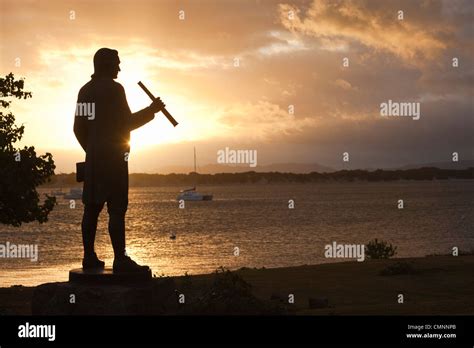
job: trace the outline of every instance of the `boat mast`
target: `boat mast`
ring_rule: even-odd
[[[194,146],[194,172],[197,173],[196,168],[196,151]]]
[[[194,148],[194,171],[195,175],[197,174],[196,167],[196,154],[195,145]],[[194,187],[194,191],[196,188],[196,180],[195,178]]]

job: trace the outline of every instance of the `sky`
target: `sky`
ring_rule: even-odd
[[[473,136],[474,132],[473,103],[474,2],[468,0],[326,1],[139,1],[48,1],[0,0],[0,75],[12,73],[25,79],[26,89],[32,91],[33,98],[14,102],[12,109],[19,123],[24,123],[26,130],[21,145],[34,145],[38,152],[52,152],[57,166],[57,173],[74,171],[75,163],[85,157],[72,131],[77,94],[93,72],[92,56],[101,47],[117,48],[121,61],[121,71],[117,81],[123,85],[132,111],[137,111],[149,105],[150,101],[136,83],[141,80],[155,95],[160,96],[179,123],[175,129],[161,113],[150,123],[132,133],[130,163],[130,172],[166,172],[184,166],[192,167],[194,145],[198,154],[198,165],[216,164],[218,150],[227,148],[257,150],[259,166],[277,163],[316,163],[337,168],[369,168],[394,167],[408,164],[452,161],[452,152],[457,152],[461,161],[474,159]],[[380,104],[388,101],[420,103],[420,119],[380,116]],[[348,163],[343,162],[343,152],[350,154]]]

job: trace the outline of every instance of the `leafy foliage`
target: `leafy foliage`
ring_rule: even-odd
[[[23,99],[32,98],[32,93],[23,91],[24,85],[24,79],[15,80],[14,75],[10,73],[4,77],[0,77],[0,196],[0,223],[19,226],[24,222],[37,221],[41,223],[48,221],[48,215],[54,207],[57,200],[53,197],[47,196],[44,202],[40,203],[40,196],[36,189],[40,185],[48,181],[54,173],[55,165],[51,154],[47,153],[38,157],[33,146],[20,148],[15,148],[15,143],[21,140],[24,132],[24,125],[19,126],[15,125],[15,116],[8,110],[12,102],[12,98]]]
[[[371,241],[366,245],[365,255],[366,254],[369,258],[374,259],[387,259],[395,255],[397,247],[392,246],[392,244],[388,244],[387,242],[383,241],[379,241],[375,239]]]

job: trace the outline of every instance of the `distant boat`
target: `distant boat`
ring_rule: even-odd
[[[51,195],[56,196],[66,195],[64,194],[66,193],[62,191],[62,187],[61,189],[54,191],[51,192]]]
[[[212,194],[203,194],[196,191],[196,186],[194,186],[194,187],[186,189],[180,191],[180,193],[177,198],[178,201],[182,200],[187,201],[210,201],[214,198]],[[197,173],[196,168],[196,151],[194,147],[194,173],[198,174]]]
[[[67,199],[81,199],[82,197],[83,192],[82,188],[72,188],[69,193],[64,194],[64,198]]]
[[[198,192],[197,192],[195,187],[187,189],[181,190],[179,196],[178,194],[177,200],[192,201],[210,201],[214,198],[212,194],[202,194]]]

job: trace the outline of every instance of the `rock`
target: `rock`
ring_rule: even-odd
[[[311,309],[315,309],[328,308],[329,306],[329,302],[327,298],[309,298],[309,308]]]
[[[166,314],[176,312],[177,306],[174,280],[160,277],[145,284],[122,285],[84,284],[67,282],[42,284],[34,289],[32,301],[32,315],[145,315]]]

